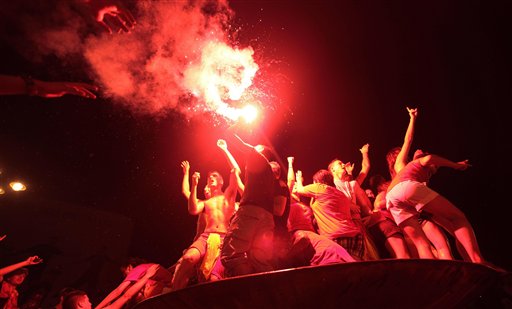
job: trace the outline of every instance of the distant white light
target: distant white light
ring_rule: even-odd
[[[17,181],[15,182],[10,182],[9,185],[13,191],[24,191],[26,190],[26,186],[22,183]]]
[[[1,187],[0,188],[0,195],[1,195],[5,194],[5,190]]]

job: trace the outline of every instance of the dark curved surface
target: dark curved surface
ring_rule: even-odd
[[[378,261],[349,263],[289,269],[245,276],[191,286],[185,289],[153,297],[138,304],[134,309],[175,308],[392,308],[485,308],[488,304],[494,308],[501,300],[483,300],[503,282],[504,274],[484,265],[470,263],[459,261],[429,260],[380,260]]]

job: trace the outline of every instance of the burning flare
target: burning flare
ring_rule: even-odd
[[[203,99],[209,109],[219,114],[232,120],[237,120],[242,114],[247,113],[238,108],[232,106],[227,102],[240,100],[246,89],[250,87],[256,73],[259,68],[253,58],[254,51],[250,47],[242,49],[233,48],[222,42],[208,42],[202,50],[201,57],[198,63],[192,65],[185,70],[184,75],[184,84],[194,95]]]

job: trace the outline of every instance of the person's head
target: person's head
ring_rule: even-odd
[[[281,175],[281,167],[278,162],[274,161],[269,162],[270,165],[273,173],[276,179],[280,179]]]
[[[344,165],[342,161],[341,160],[336,158],[329,163],[328,168],[328,169],[332,174],[337,176],[337,177],[342,175],[344,169]]]
[[[137,257],[129,257],[121,266],[121,271],[125,276],[129,274],[132,269],[141,264],[149,263],[147,261],[147,260]]]
[[[64,297],[62,305],[62,309],[91,309],[92,307],[91,303],[85,291],[79,290],[74,290],[68,294]]]
[[[75,291],[77,289],[70,287],[65,287],[61,289],[58,294],[59,298],[59,302],[56,306],[57,309],[62,309],[63,302],[66,296]]]
[[[221,188],[222,190],[222,186],[224,185],[224,179],[220,173],[216,171],[212,171],[208,173],[207,186],[209,186],[211,188]]]
[[[421,149],[417,149],[414,153],[413,158],[413,160],[418,159],[425,156],[429,155],[429,153],[422,150]]]
[[[386,159],[388,167],[389,172],[392,177],[396,174],[395,173],[394,167],[397,157],[401,150],[401,147],[395,147],[388,151],[388,152],[386,155]]]
[[[218,171],[212,171],[208,173],[208,174],[206,187],[209,187],[209,192],[207,192],[205,188],[205,196],[209,193],[209,198],[210,197],[216,194],[216,191],[221,191],[224,183],[223,181],[223,177],[221,175]]]
[[[22,284],[29,273],[29,270],[26,268],[20,268],[13,271],[6,275],[4,280],[15,286],[18,286]]]
[[[334,183],[333,176],[331,172],[327,170],[323,169],[321,169],[314,174],[313,178],[313,182],[315,183],[319,183],[331,186],[335,186]]]
[[[382,175],[378,174],[371,176],[369,180],[369,185],[374,194],[377,194],[382,191],[385,190],[384,187],[386,185],[384,185],[387,181]]]
[[[49,288],[46,283],[45,285],[41,284],[42,285],[36,285],[36,286],[32,291],[28,293],[28,297],[26,297],[23,307],[25,308],[23,309],[37,309],[41,308],[41,304],[46,295],[48,294]]]

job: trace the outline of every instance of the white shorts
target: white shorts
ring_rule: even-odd
[[[418,216],[424,206],[438,196],[439,194],[428,187],[424,183],[408,180],[396,184],[386,195],[386,206],[392,215],[397,225],[399,225],[404,221],[413,216]]]

